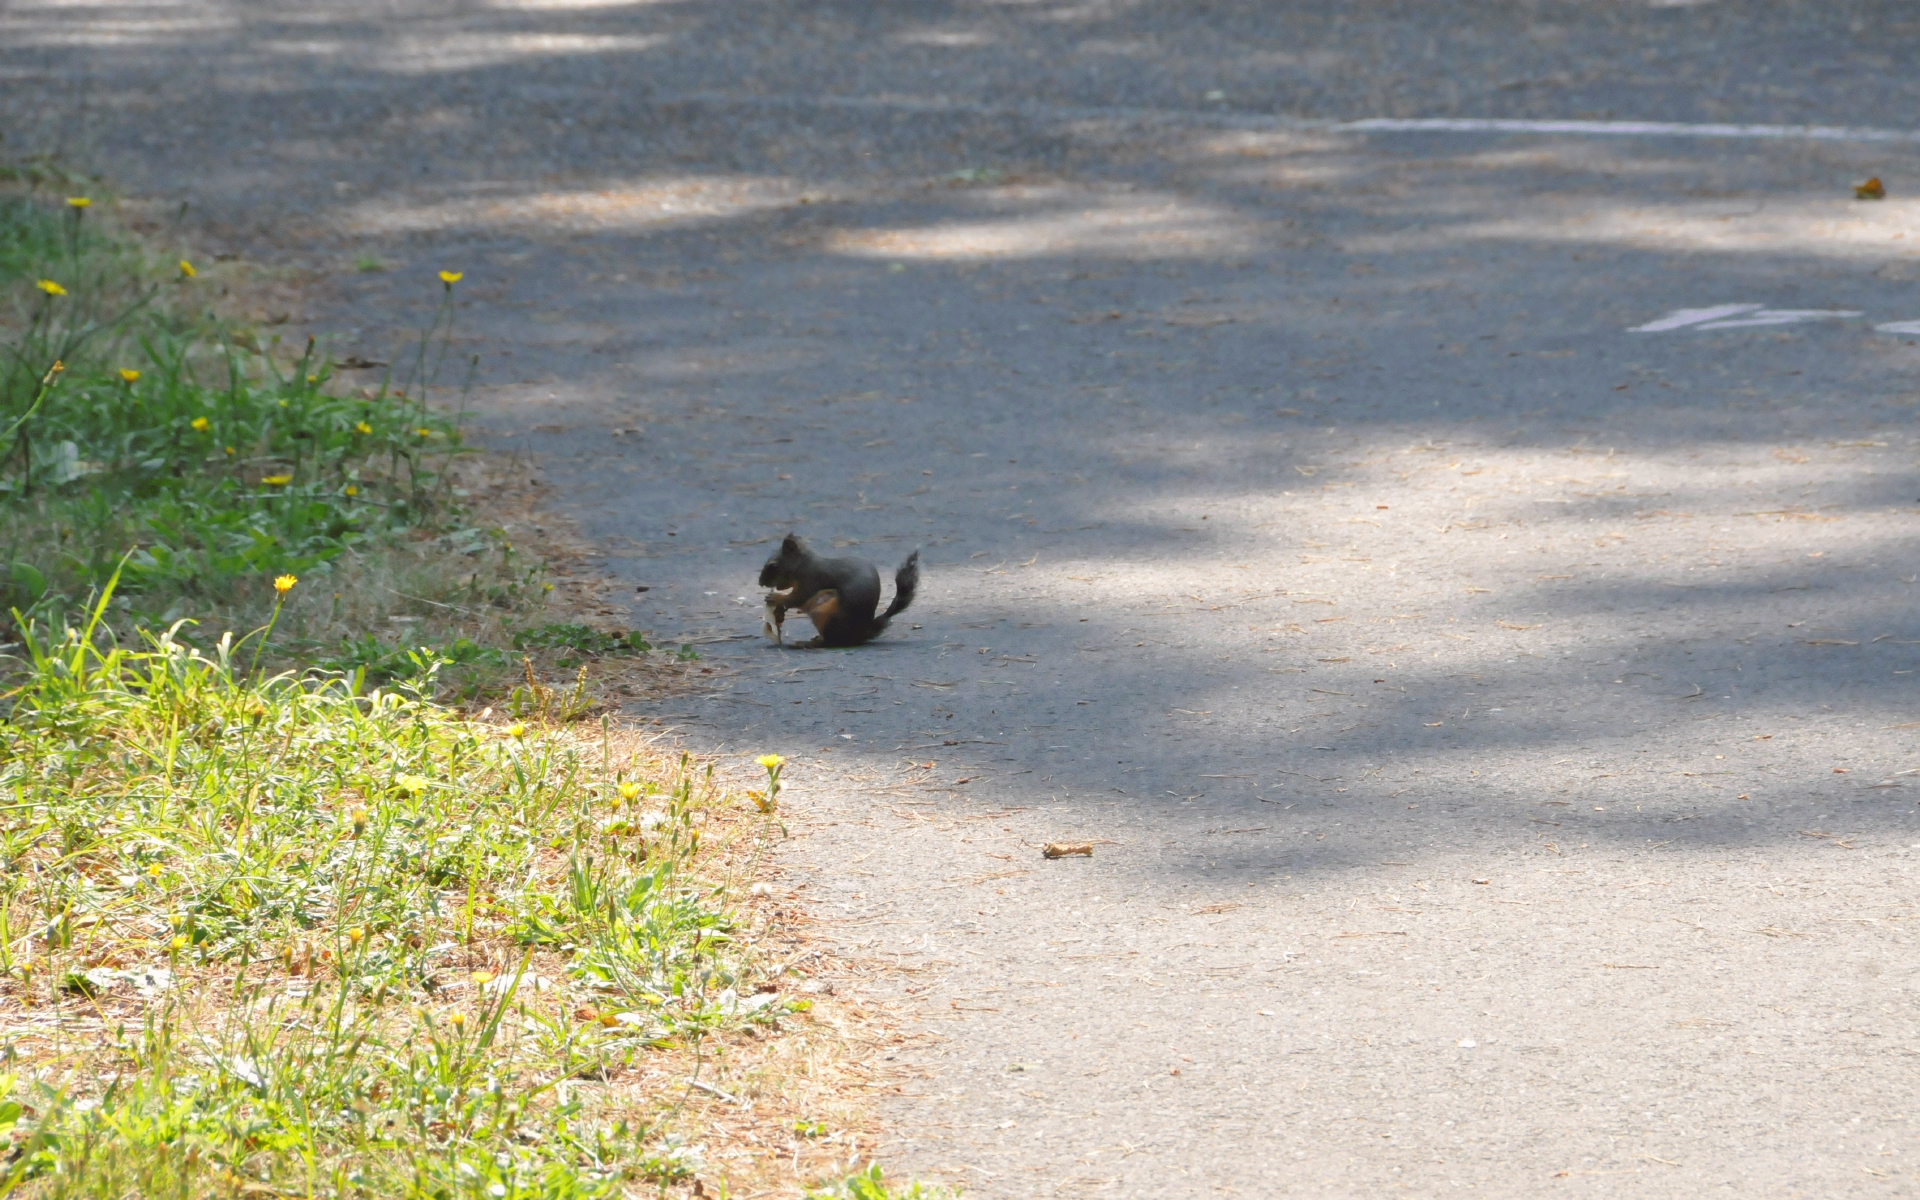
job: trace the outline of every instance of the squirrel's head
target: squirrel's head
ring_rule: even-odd
[[[784,539],[780,547],[765,563],[759,577],[759,587],[781,587],[783,578],[791,575],[809,554],[804,543],[796,534],[789,533]]]

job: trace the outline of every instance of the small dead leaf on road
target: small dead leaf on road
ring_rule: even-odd
[[[1505,621],[1497,621],[1496,623],[1499,627],[1511,630],[1521,631],[1542,628],[1543,624],[1518,624]]]
[[[1204,906],[1191,911],[1193,915],[1210,915],[1229,912],[1244,906],[1237,902],[1223,902]]]
[[[1077,856],[1092,857],[1094,845],[1090,842],[1060,842],[1045,844],[1042,849],[1043,857],[1047,859],[1057,859],[1069,856]]]
[[[1887,193],[1882,180],[1876,175],[1853,187],[1857,200],[1881,200],[1885,198]]]

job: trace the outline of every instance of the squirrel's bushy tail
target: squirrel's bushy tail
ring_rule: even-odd
[[[916,549],[904,562],[895,574],[895,594],[888,608],[875,622],[875,633],[885,627],[894,616],[907,609],[913,600],[919,583],[918,553]]]

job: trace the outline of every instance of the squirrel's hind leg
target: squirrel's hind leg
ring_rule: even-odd
[[[832,644],[829,634],[830,629],[840,614],[841,603],[838,591],[833,589],[823,589],[810,598],[802,608],[815,625],[817,635],[814,644],[821,646]]]

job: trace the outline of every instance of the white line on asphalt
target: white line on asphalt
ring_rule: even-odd
[[[1610,137],[1666,137],[1847,142],[1920,143],[1920,131],[1866,127],[1605,120],[1474,118],[1367,118],[1348,120],[1253,113],[1224,108],[1206,110],[1032,103],[996,104],[959,98],[903,95],[857,96],[751,95],[727,92],[703,91],[656,96],[655,103],[698,103],[766,108],[850,109],[1007,116],[1046,121],[1125,121],[1202,124],[1249,131],[1268,130],[1368,133],[1550,134]]]
[[[1920,334],[1920,319],[1880,324],[1875,326],[1876,331],[1885,333],[1904,334]]]
[[[1689,327],[1704,330],[1710,330],[1794,324],[1809,321],[1858,317],[1864,314],[1856,310],[1770,310],[1758,304],[1728,304],[1704,308],[1675,310],[1656,320],[1640,326],[1629,328],[1627,332],[1644,333],[1665,332]],[[1901,329],[1896,332],[1920,331],[1920,322],[1915,322],[1916,330]],[[1881,331],[1890,331],[1888,326],[1880,326]]]
[[[1652,322],[1631,328],[1627,332],[1647,333],[1668,331],[1757,310],[1764,306],[1757,304],[1725,304],[1706,308],[1676,310]]]
[[[1763,309],[1738,319],[1714,321],[1697,326],[1703,330],[1724,329],[1757,326],[1771,326],[1800,323],[1806,321],[1858,317],[1864,314],[1856,310],[1777,310]]]
[[[1856,127],[1627,121],[1436,118],[1419,119],[1371,118],[1334,124],[1337,129],[1371,132],[1551,133],[1590,136],[1644,136],[1786,140],[1891,142],[1920,142],[1920,131]]]

